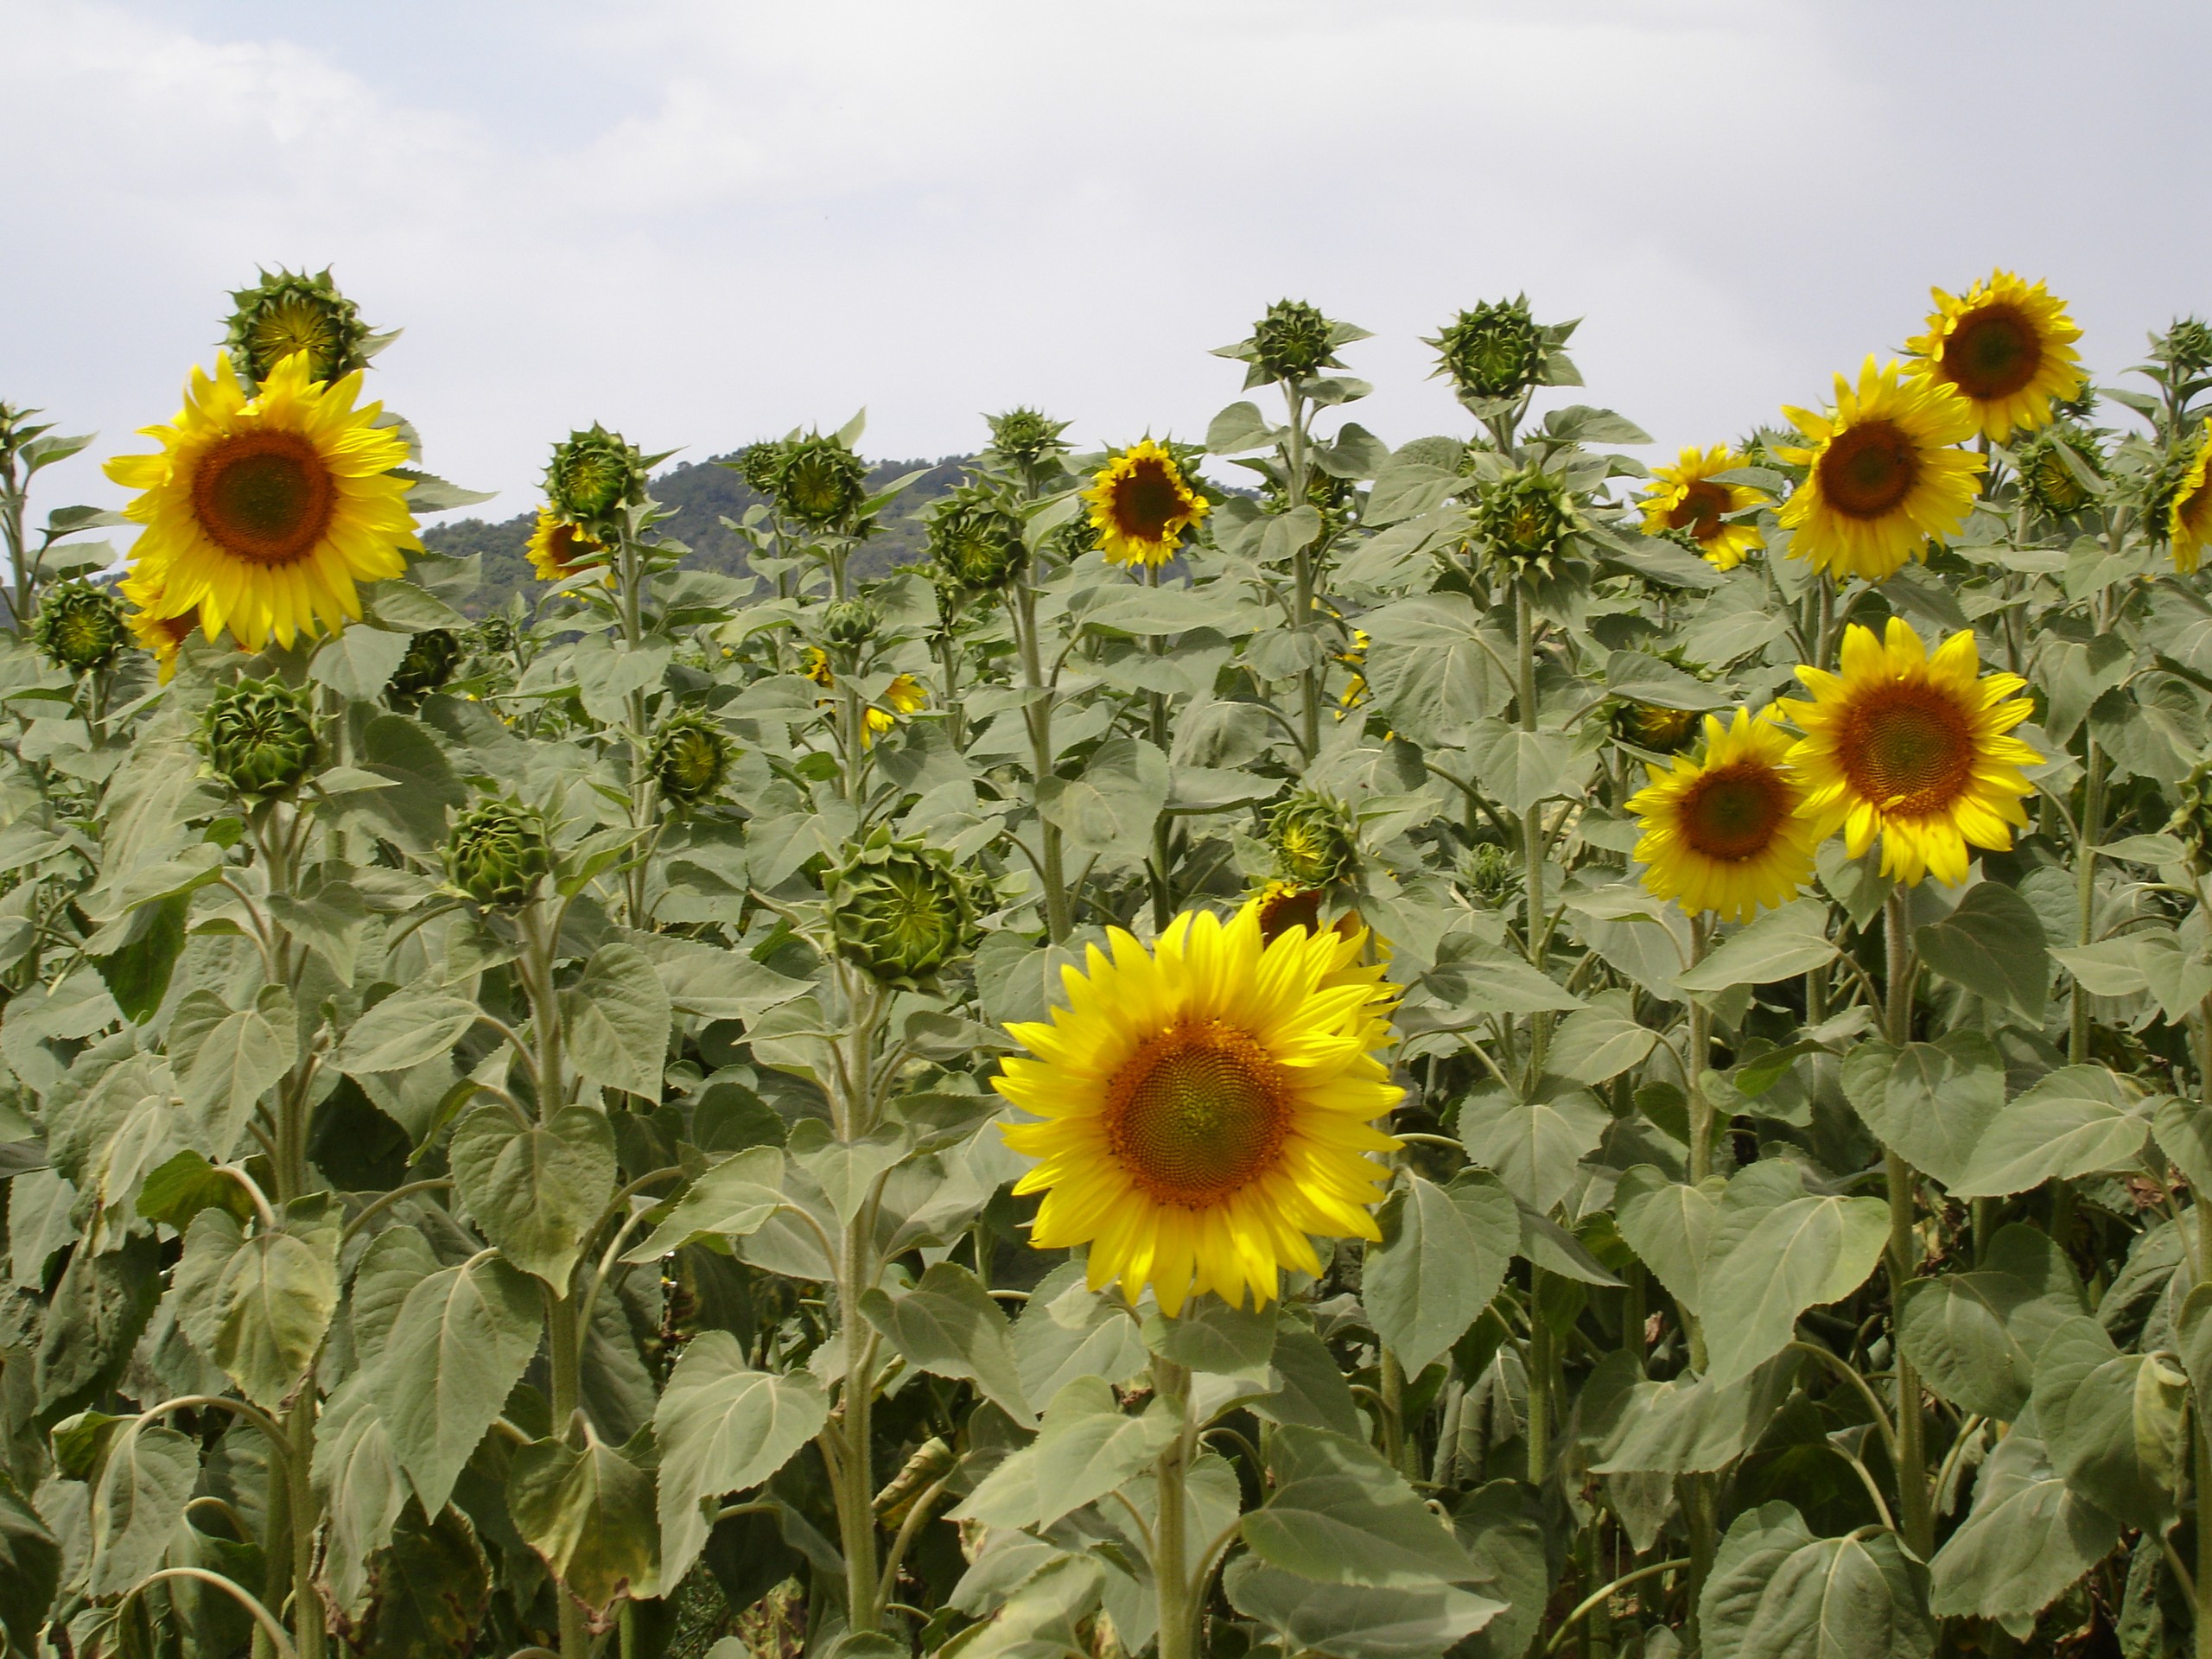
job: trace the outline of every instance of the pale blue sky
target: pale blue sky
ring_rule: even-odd
[[[1073,420],[1080,439],[1124,442],[1147,429],[1194,437],[1238,390],[1239,367],[1205,355],[1287,293],[1376,331],[1349,359],[1381,390],[1359,416],[1391,442],[1463,427],[1419,342],[1459,305],[1526,289],[1541,317],[1586,316],[1573,350],[1590,389],[1670,445],[1729,437],[1918,330],[1930,283],[1961,287],[1999,263],[2047,279],[2071,302],[2101,372],[2139,361],[2144,331],[2212,300],[2204,88],[2212,11],[2192,3],[1808,0],[878,0],[309,3],[0,0],[0,95],[16,161],[0,171],[0,394],[103,434],[98,454],[135,448],[130,429],[170,416],[188,365],[210,360],[226,289],[265,264],[331,264],[374,323],[405,327],[371,384],[423,430],[433,469],[503,494],[486,512],[523,510],[549,441],[597,417],[650,448],[704,455],[868,404],[872,454],[931,455],[976,445],[980,411],[1027,401]],[[106,503],[118,494],[81,465],[72,493]]]

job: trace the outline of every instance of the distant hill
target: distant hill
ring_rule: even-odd
[[[716,462],[735,459],[731,455],[675,466],[653,479],[653,498],[680,512],[661,531],[690,548],[685,564],[741,575],[747,570],[741,539],[721,524],[722,517],[738,520],[761,499],[735,471]],[[924,545],[923,517],[931,503],[957,487],[969,456],[876,462],[869,474],[870,487],[878,489],[912,471],[925,473],[881,515],[879,532],[867,542],[854,567],[861,575],[874,575],[920,557]],[[473,518],[433,526],[422,532],[428,550],[448,556],[483,555],[483,582],[467,609],[479,615],[504,607],[511,593],[528,587],[534,578],[524,551],[535,522],[535,508],[510,518],[492,522]]]

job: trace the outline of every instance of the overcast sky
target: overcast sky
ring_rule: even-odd
[[[490,515],[526,508],[549,442],[594,419],[696,459],[868,407],[868,453],[926,456],[978,447],[982,412],[1027,401],[1070,420],[1082,441],[1127,442],[1147,429],[1194,438],[1238,390],[1242,366],[1207,356],[1287,294],[1375,331],[1348,359],[1379,391],[1357,416],[1390,442],[1465,427],[1419,340],[1463,305],[1526,289],[1540,318],[1585,317],[1573,349],[1590,390],[1671,446],[1734,435],[1919,329],[1930,283],[1960,289],[1999,264],[2047,280],[2071,303],[2097,371],[2139,362],[2145,331],[2212,302],[2205,105],[2212,10],[2194,0],[387,0],[349,5],[264,0],[0,0],[0,99],[11,157],[0,169],[0,396],[102,435],[96,455],[137,448],[131,429],[171,416],[189,365],[211,362],[228,290],[264,265],[331,266],[369,320],[406,330],[370,377],[373,391],[419,425],[431,469],[500,495]],[[121,499],[87,464],[72,464],[58,490],[106,505]]]

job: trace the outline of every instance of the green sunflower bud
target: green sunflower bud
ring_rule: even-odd
[[[2193,315],[2177,319],[2163,336],[2153,336],[2152,355],[2167,365],[2177,374],[2186,378],[2212,369],[2212,325]]]
[[[654,740],[649,763],[664,796],[682,804],[692,804],[717,794],[725,781],[733,750],[729,738],[703,714],[685,709],[669,716]]]
[[[761,496],[772,499],[775,496],[777,476],[785,459],[787,446],[777,441],[763,441],[747,446],[736,457],[735,467],[748,486]]]
[[[460,637],[449,629],[429,629],[412,634],[407,651],[389,684],[390,696],[397,702],[410,704],[442,686],[450,677],[461,655]]]
[[[1068,446],[1060,438],[1068,423],[1050,421],[1043,413],[1022,407],[986,418],[990,433],[990,450],[1014,466],[1026,470],[1036,468],[1050,459],[1066,452]]]
[[[836,437],[814,435],[787,445],[775,474],[773,493],[786,517],[817,530],[849,529],[866,499],[867,465],[863,459]]]
[[[1305,887],[1319,888],[1351,877],[1358,865],[1356,835],[1348,809],[1341,802],[1319,791],[1300,789],[1271,809],[1267,820],[1267,837],[1282,879]]]
[[[512,908],[528,901],[553,868],[553,852],[543,816],[533,808],[509,799],[492,798],[461,813],[455,820],[442,853],[451,883],[480,906]]]
[[[1503,476],[1478,484],[1471,518],[1475,539],[1491,556],[1516,571],[1532,567],[1548,570],[1578,524],[1572,499],[1561,482],[1533,463]]]
[[[945,499],[929,518],[928,550],[944,579],[972,594],[1001,591],[1018,575],[1027,559],[1022,522],[995,493],[964,488]]]
[[[274,274],[264,272],[258,284],[233,293],[234,308],[226,327],[226,346],[234,367],[243,380],[257,386],[286,358],[302,351],[308,354],[313,379],[331,382],[365,366],[370,355],[384,343],[360,321],[355,305],[337,289],[327,270],[313,276],[281,270]]]
[[[508,653],[515,648],[517,638],[513,625],[506,617],[495,615],[483,618],[474,627],[474,648],[485,653],[495,655]]]
[[[1664,754],[1677,753],[1692,741],[1700,728],[1700,718],[1698,713],[1624,699],[1615,705],[1611,717],[1612,732],[1618,740],[1646,751]]]
[[[216,774],[242,798],[283,796],[296,788],[315,765],[319,746],[306,696],[275,678],[261,681],[247,678],[217,691],[204,714],[199,744]]]
[[[973,948],[976,929],[969,880],[955,866],[950,854],[916,837],[895,839],[885,826],[858,845],[848,843],[844,861],[823,876],[830,932],[838,956],[886,984],[911,989],[925,987],[948,964]]]
[[[639,450],[596,423],[588,431],[573,431],[568,440],[556,445],[545,474],[545,493],[555,518],[602,541],[611,540],[618,530],[620,508],[645,501],[648,465]]]
[[[821,624],[821,638],[827,645],[847,650],[856,650],[874,637],[879,629],[879,620],[874,608],[864,601],[836,601],[825,607]]]
[[[1469,849],[1461,861],[1459,876],[1462,886],[1473,901],[1492,910],[1499,907],[1519,888],[1523,872],[1510,850],[1495,842],[1483,842]]]
[[[109,664],[130,639],[119,603],[107,588],[79,579],[58,583],[39,597],[39,609],[33,626],[33,639],[38,650],[54,666],[73,673],[92,672]]]
[[[2056,518],[2080,512],[2096,498],[2094,482],[2107,477],[2103,456],[2093,435],[2080,429],[2056,423],[2035,434],[2017,453],[2021,491],[2037,508]]]
[[[1485,302],[1464,311],[1434,339],[1424,341],[1438,349],[1440,372],[1449,375],[1463,395],[1484,398],[1515,397],[1539,382],[1547,358],[1544,332],[1535,323],[1524,295],[1510,302]]]
[[[1304,378],[1322,366],[1334,365],[1332,323],[1319,308],[1306,302],[1282,300],[1272,305],[1254,327],[1251,341],[1253,363],[1271,380]]]

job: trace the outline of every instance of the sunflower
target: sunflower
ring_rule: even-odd
[[[201,623],[197,610],[178,616],[164,615],[160,583],[137,570],[118,583],[118,592],[131,607],[124,619],[138,646],[155,657],[159,683],[167,684],[174,677],[183,643]]]
[[[865,707],[863,743],[871,745],[874,738],[894,729],[899,716],[910,715],[926,705],[929,697],[922,684],[908,673],[898,673],[883,692],[880,704],[872,703]],[[836,683],[825,652],[817,647],[804,647],[803,673],[825,690],[834,690]]]
[[[1109,563],[1159,566],[1173,556],[1185,531],[1197,525],[1210,512],[1210,504],[1190,486],[1172,453],[1160,443],[1147,438],[1101,469],[1081,496],[1089,505],[1088,522],[1097,533],[1099,548]]]
[[[1858,624],[1846,631],[1840,676],[1802,664],[1796,671],[1813,698],[1780,705],[1805,734],[1789,753],[1807,791],[1802,808],[1821,838],[1843,827],[1850,855],[1859,856],[1881,836],[1883,873],[1915,886],[1929,874],[1950,886],[1967,874],[1967,845],[2003,851],[2012,845],[2012,828],[2029,822],[2019,803],[2033,788],[2018,768],[2040,763],[2044,757],[2026,743],[2006,734],[2031,712],[2022,677],[2005,672],[1980,676],[1976,639],[1969,628],[1951,634],[1930,658],[1909,623],[1892,617],[1884,640]]]
[[[2030,430],[2049,423],[2052,399],[2069,400],[2079,394],[2084,379],[2073,344],[2082,333],[2043,283],[2028,283],[2000,269],[1959,297],[1931,289],[1936,309],[1928,319],[1928,333],[1907,342],[1916,375],[1948,385],[1967,400],[1980,432],[1996,442],[2005,442],[2014,430]]]
[[[1015,1185],[1016,1193],[1045,1192],[1031,1235],[1039,1249],[1089,1245],[1087,1272],[1093,1289],[1118,1280],[1131,1300],[1148,1283],[1170,1318],[1197,1292],[1262,1306],[1278,1294],[1280,1269],[1321,1270],[1309,1236],[1380,1237],[1369,1207],[1381,1198],[1389,1171],[1369,1155],[1398,1146],[1374,1123],[1403,1096],[1371,1052],[1389,1039],[1375,983],[1357,967],[1365,938],[1293,925],[1265,942],[1256,905],[1230,918],[1186,912],[1172,921],[1151,951],[1121,929],[1110,932],[1111,957],[1090,946],[1085,972],[1062,970],[1069,1002],[1046,1022],[1012,1024],[1008,1032],[1036,1058],[1008,1058],[994,1085],[1015,1106],[1043,1121],[1004,1129],[1010,1147],[1042,1160]]]
[[[2208,487],[2208,462],[2212,462],[2212,416],[2208,416],[2198,435],[2193,456],[2166,510],[2164,527],[2177,569],[2184,574],[2195,573],[2199,565],[2203,547],[2212,540],[2212,487]]]
[[[1855,391],[1843,375],[1836,376],[1836,408],[1833,416],[1793,408],[1784,410],[1808,441],[1806,448],[1778,448],[1780,457],[1810,471],[1777,513],[1780,523],[1795,532],[1789,553],[1840,579],[1853,575],[1885,581],[1910,557],[1923,556],[1928,538],[1955,534],[1971,508],[1984,457],[1953,448],[1975,435],[1973,408],[1945,382],[1923,377],[1902,382],[1895,362],[1878,371],[1869,356]]]
[[[257,393],[249,397],[226,357],[211,378],[195,367],[183,407],[172,424],[143,429],[162,445],[156,454],[116,457],[105,468],[111,480],[142,492],[124,512],[146,527],[134,550],[133,568],[160,585],[160,616],[178,619],[197,611],[211,639],[226,627],[242,645],[257,652],[273,636],[283,646],[362,615],[357,584],[404,575],[406,551],[422,549],[405,499],[410,482],[392,474],[410,458],[399,428],[377,425],[382,405],[354,406],[363,380],[359,370],[329,385],[314,381],[308,355],[299,352],[276,366]]]
[[[1719,445],[1701,450],[1693,446],[1681,449],[1675,467],[1654,468],[1653,476],[1665,486],[1643,499],[1644,531],[1654,534],[1669,530],[1686,531],[1694,537],[1703,557],[1721,571],[1740,566],[1746,554],[1764,544],[1762,534],[1754,524],[1726,522],[1726,516],[1770,502],[1770,495],[1754,487],[1715,482],[1715,475],[1750,464],[1744,456]]]
[[[525,551],[539,581],[559,582],[604,563],[609,555],[606,545],[576,526],[560,518],[550,507],[541,507]]]
[[[1791,740],[1777,727],[1771,708],[1753,715],[1739,708],[1728,726],[1709,714],[1704,720],[1705,745],[1702,757],[1677,756],[1669,770],[1647,766],[1649,785],[1627,803],[1643,830],[1633,855],[1647,865],[1643,879],[1647,888],[1661,899],[1676,899],[1688,912],[1711,912],[1725,921],[1748,921],[1759,907],[1786,904],[1812,872],[1817,838],[1800,812],[1804,791],[1786,762]]]

